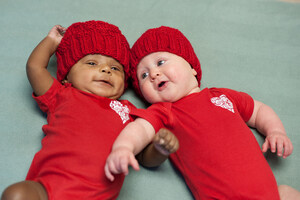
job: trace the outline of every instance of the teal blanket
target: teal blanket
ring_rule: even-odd
[[[73,0],[58,1],[30,0],[26,1],[20,0],[0,0],[0,91],[1,95],[0,112],[0,193],[7,186],[13,183],[24,179],[33,157],[40,148],[43,135],[41,128],[46,122],[46,117],[39,109],[31,96],[32,91],[26,76],[25,67],[28,56],[39,41],[45,37],[50,29],[56,24],[60,24],[66,27],[77,21],[98,20],[106,21],[119,26],[131,45],[146,29],[164,25],[177,28],[183,32],[192,43],[201,63],[203,74],[202,87],[225,87],[246,92],[256,99],[265,103],[272,107],[280,117],[294,146],[294,153],[286,159],[279,158],[268,151],[265,156],[272,169],[279,184],[289,184],[300,191],[300,114],[300,3],[272,0],[216,0],[212,1],[200,0],[183,1],[179,0],[150,0],[146,1],[136,0],[109,1],[101,0],[89,0],[85,1]],[[165,199],[193,199],[181,176],[167,160],[160,168],[150,170],[143,168],[138,172],[131,170],[125,181],[119,199]],[[134,94],[130,88],[124,96],[139,107],[146,107]],[[50,63],[51,74],[55,75],[55,58],[53,57]],[[261,145],[264,139],[253,129],[253,131],[258,141]]]

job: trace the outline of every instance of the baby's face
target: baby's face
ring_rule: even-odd
[[[156,52],[148,55],[143,58],[140,62],[137,67],[137,75],[139,83],[140,89],[145,99],[151,104],[159,102],[173,102],[177,101],[187,95],[196,92],[200,91],[197,80],[195,76],[197,73],[190,65],[186,60],[181,57],[171,53],[167,52]]]
[[[81,59],[72,67],[67,76],[67,82],[72,83],[72,86],[80,90],[100,96],[105,97],[112,99],[117,99],[123,94],[125,77],[123,67],[118,61],[111,57],[106,56],[99,54],[95,54],[91,55],[87,55]]]

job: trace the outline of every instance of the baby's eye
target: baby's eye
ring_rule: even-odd
[[[164,60],[160,60],[157,62],[157,66],[159,66],[165,63],[165,61]]]
[[[96,63],[91,61],[86,63],[89,65],[93,65],[92,66],[96,65]]]
[[[111,69],[115,71],[120,71],[120,69],[118,67],[114,66],[112,66]]]
[[[149,74],[150,73],[146,72],[141,75],[142,79],[145,79]]]

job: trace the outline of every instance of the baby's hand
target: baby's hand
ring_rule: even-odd
[[[266,137],[265,140],[264,144],[262,146],[262,151],[265,152],[270,148],[271,152],[275,153],[277,149],[277,155],[279,156],[283,156],[283,158],[287,158],[291,154],[293,150],[293,146],[292,143],[285,133],[279,132],[273,132]]]
[[[166,129],[160,129],[158,133],[154,136],[153,143],[155,147],[158,151],[164,155],[168,156],[169,154],[173,153],[178,150],[179,146],[179,142],[176,136],[170,131]]]
[[[65,28],[60,25],[55,25],[50,31],[49,30],[48,37],[52,37],[50,38],[54,39],[55,42],[58,46],[60,42],[63,37],[64,34],[66,30],[66,28]]]
[[[106,161],[105,168],[104,167],[106,177],[111,181],[114,181],[114,178],[113,174],[118,174],[122,173],[125,175],[129,174],[128,167],[130,165],[132,166],[134,170],[139,170],[139,165],[133,153],[128,149],[124,147],[120,147],[112,151],[108,157]]]

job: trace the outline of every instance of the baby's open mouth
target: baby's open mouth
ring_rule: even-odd
[[[159,89],[160,88],[165,85],[165,83],[167,82],[163,81],[162,82],[158,84]]]

